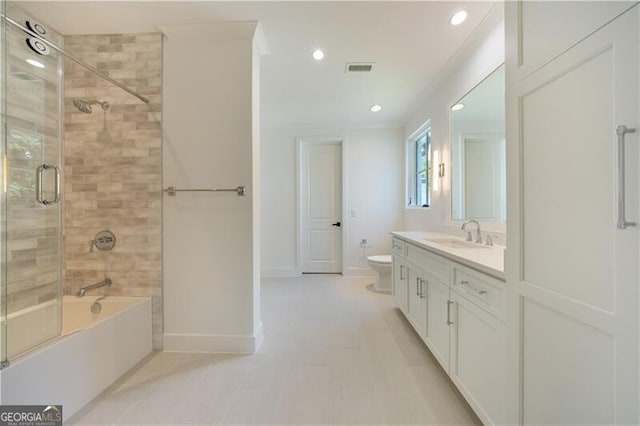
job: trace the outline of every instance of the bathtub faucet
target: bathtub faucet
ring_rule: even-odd
[[[83,287],[82,287],[77,291],[76,296],[77,297],[83,297],[87,291],[93,290],[99,288],[106,286],[110,287],[112,284],[112,280],[108,277],[103,280],[103,281]]]

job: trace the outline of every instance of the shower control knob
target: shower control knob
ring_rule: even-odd
[[[104,251],[112,250],[115,246],[116,242],[116,237],[112,232],[108,230],[104,230],[97,233],[93,241],[93,245],[99,250]]]

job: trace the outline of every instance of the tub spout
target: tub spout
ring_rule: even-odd
[[[76,296],[77,297],[81,297],[85,296],[86,292],[92,290],[106,286],[109,287],[112,285],[112,280],[108,277],[103,280],[103,281],[83,287],[82,287],[77,291]]]

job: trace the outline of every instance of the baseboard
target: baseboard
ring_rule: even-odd
[[[371,277],[375,277],[375,272],[371,269],[367,267],[351,267],[349,268],[345,268],[343,271],[343,275],[346,276],[356,276]]]
[[[300,275],[296,268],[269,268],[261,270],[261,276],[265,278],[280,278],[287,277],[285,278],[294,277],[299,277]]]
[[[191,334],[164,334],[163,351],[168,352],[212,353],[227,353],[250,354],[257,352],[264,338],[264,329],[261,321],[258,329],[254,335],[213,335]]]

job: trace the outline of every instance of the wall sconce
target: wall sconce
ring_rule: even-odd
[[[433,176],[432,179],[433,183],[432,187],[434,192],[440,191],[441,183],[442,179],[445,175],[445,164],[440,162],[440,156],[438,150],[433,150],[433,164],[432,168],[433,172]]]
[[[440,179],[441,175],[440,158],[438,150],[433,150],[433,163],[432,167],[433,173],[433,185],[432,187],[434,192],[438,192],[440,189]]]

